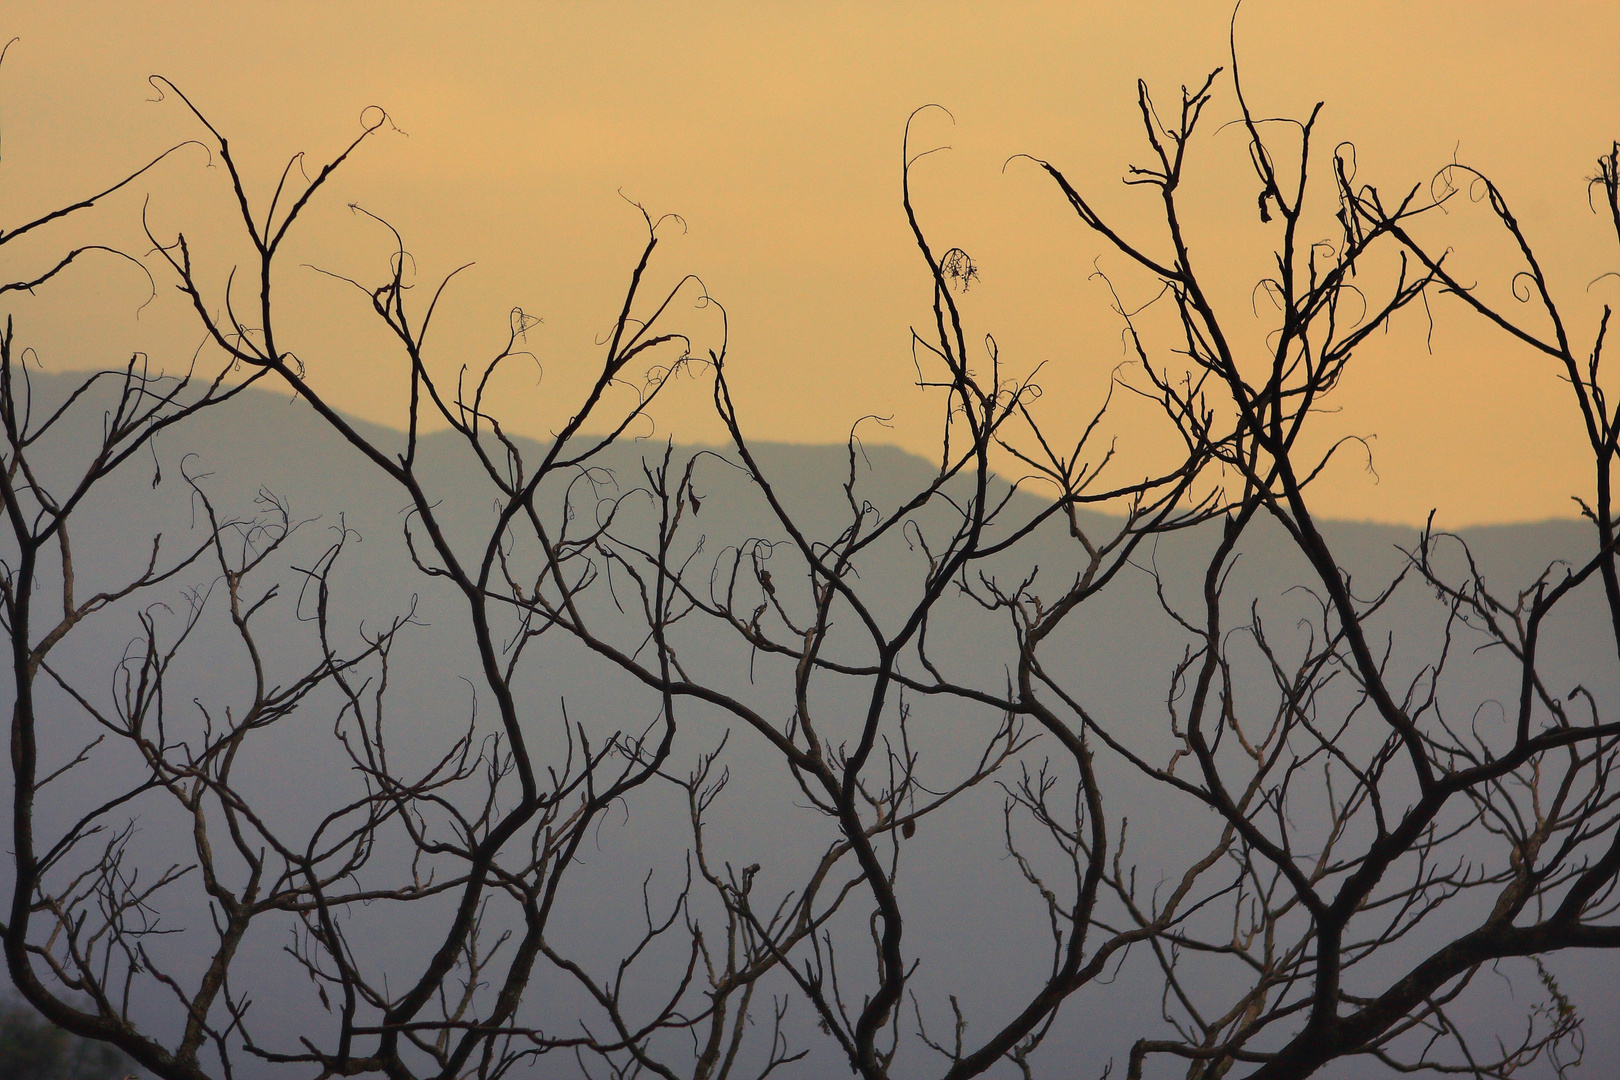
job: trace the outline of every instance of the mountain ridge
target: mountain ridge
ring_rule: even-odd
[[[114,583],[145,566],[152,534],[198,537],[199,502],[188,475],[226,517],[250,518],[283,501],[306,526],[278,562],[285,595],[265,608],[267,651],[277,670],[293,670],[311,654],[294,599],[298,577],[339,536],[358,535],[333,572],[334,620],[350,636],[408,609],[422,625],[401,640],[395,717],[402,760],[429,760],[475,709],[480,689],[453,592],[409,569],[406,500],[305,404],[254,388],[160,437],[153,453],[127,461],[113,483],[81,508],[73,540],[87,588]],[[992,1022],[1040,971],[1047,958],[1025,933],[1037,908],[998,846],[997,794],[986,787],[952,813],[919,828],[905,886],[931,987],[957,988],[965,1005]],[[1207,528],[1166,537],[1083,610],[1059,642],[1074,691],[1139,751],[1162,761],[1172,747],[1164,721],[1169,676],[1186,637],[1158,607],[1150,568],[1157,568],[1168,604],[1198,603],[1198,556],[1213,540]],[[713,848],[738,865],[761,864],[760,888],[791,887],[796,870],[834,838],[829,823],[800,804],[786,770],[745,729],[726,739],[724,723],[695,706],[682,714],[681,762],[725,744],[733,780],[713,819]],[[641,916],[633,878],[649,865],[666,884],[690,841],[665,795],[648,794],[587,853],[559,910],[559,936],[608,955],[616,934]],[[632,730],[658,707],[656,700],[583,651],[562,642],[542,656],[522,703],[541,754],[555,750],[557,725],[565,716],[594,732]],[[245,778],[292,828],[341,789],[346,777],[331,749],[331,726],[315,723],[264,733],[264,772]],[[1153,1026],[1157,988],[1134,966],[1120,986],[1088,990],[1053,1037],[1053,1052],[1095,1072]],[[1261,523],[1229,579],[1233,596],[1254,599],[1286,647],[1311,613],[1308,567],[1275,527]],[[841,487],[849,460],[846,446],[758,443],[754,454],[814,535],[832,535],[849,513]],[[1589,525],[1558,519],[1465,530],[1487,577],[1528,584],[1548,564],[1590,545]],[[697,469],[702,539],[689,542],[708,558],[774,532],[771,515],[738,470],[704,458]],[[1196,840],[1196,810],[1135,786],[1131,771],[1099,754],[1113,812],[1131,821],[1132,851],[1174,864]],[[467,544],[492,511],[459,435],[443,430],[420,438],[420,472],[458,544]],[[732,638],[691,631],[681,642],[683,663],[774,716],[786,716],[779,667],[753,662]],[[1549,676],[1569,685],[1584,678],[1601,703],[1620,702],[1620,686],[1587,677],[1612,650],[1599,605],[1584,601],[1548,632]],[[997,621],[954,600],[930,638],[943,664],[994,691],[1004,669]],[[330,1023],[267,932],[244,948],[266,977],[262,1032],[291,1044],[301,1027]],[[917,743],[930,774],[946,779],[977,753],[987,718],[966,707],[917,702]],[[1597,953],[1590,969],[1555,959],[1561,982],[1589,1014],[1588,1044],[1595,1077],[1620,1059],[1620,1022],[1602,1013],[1603,988],[1620,975],[1614,957]],[[243,675],[226,623],[215,616],[175,676],[187,695],[220,711]],[[1385,580],[1401,569],[1397,543],[1416,540],[1411,527],[1336,521],[1321,524],[1356,582]],[[936,467],[899,447],[869,446],[857,492],[890,505],[933,475]],[[108,618],[66,644],[63,669],[93,688],[129,643],[132,623]],[[1036,531],[1022,552],[988,568],[1006,574],[1073,572],[1076,547],[1056,526]],[[872,595],[899,608],[921,556],[898,541],[874,553],[861,579]],[[1418,588],[1397,593],[1376,625],[1396,639],[1431,643],[1439,608]],[[152,863],[183,856],[186,837],[172,814],[159,807],[143,812],[143,852]],[[1488,655],[1458,658],[1457,689],[1477,711],[1512,692],[1493,678]],[[416,917],[374,917],[373,945],[432,933],[431,908]],[[54,436],[64,449],[50,468],[67,471],[70,448],[96,436],[99,412],[93,407]],[[616,494],[634,491],[643,447],[633,443],[602,455],[622,479]],[[542,980],[532,989],[536,1008],[566,1019],[574,1005],[567,986]],[[48,731],[60,746],[72,746],[85,726],[59,701]],[[129,775],[110,749],[84,774],[98,784]],[[613,633],[634,637],[600,594],[589,612]],[[179,902],[165,913],[173,922],[207,926],[205,908]],[[45,827],[71,819],[70,792],[42,805]],[[960,919],[1004,909],[1008,916],[975,924],[980,941],[961,944]],[[357,431],[397,447],[405,433],[360,421]],[[1428,657],[1425,645],[1392,659],[1394,670],[1418,670]],[[1024,491],[1011,504],[1019,521],[1040,507],[1039,496]],[[680,463],[711,450],[651,445]],[[250,1064],[238,1077],[271,1080],[289,1072]],[[196,964],[178,943],[164,954],[182,972]],[[69,384],[34,375],[42,402]],[[186,594],[178,584],[160,596],[175,611]],[[821,700],[835,719],[845,699],[834,691]],[[833,1057],[815,1057],[811,1072],[838,1067]],[[198,573],[184,587],[205,591],[210,574]],[[1101,529],[1116,518],[1089,512],[1084,519]],[[1095,1038],[1074,1016],[1103,1020]],[[153,1027],[173,1024],[153,1003]],[[880,621],[895,613],[878,602]]]

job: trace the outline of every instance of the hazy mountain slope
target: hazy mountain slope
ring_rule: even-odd
[[[310,567],[343,527],[356,534],[333,576],[338,625],[349,637],[415,605],[422,626],[408,630],[391,676],[394,737],[401,764],[428,760],[462,729],[475,706],[478,682],[454,595],[412,569],[403,539],[405,498],[301,404],[267,393],[252,393],[159,440],[155,455],[132,460],[117,484],[85,506],[73,534],[82,591],[114,583],[143,567],[160,532],[165,554],[197,542],[200,506],[181,471],[197,478],[222,515],[252,515],[261,490],[281,496],[306,524],[278,561],[286,586],[265,613],[272,660],[287,670],[314,655],[310,626],[297,622],[299,567]],[[1001,850],[1001,793],[986,784],[941,819],[927,821],[908,850],[902,886],[918,909],[906,933],[924,963],[922,985],[952,994],[986,1027],[1014,1003],[1048,963],[1040,904]],[[1071,686],[1093,712],[1152,760],[1168,757],[1168,678],[1187,636],[1159,607],[1147,571],[1132,571],[1082,611],[1064,640]],[[670,790],[633,800],[601,835],[570,883],[558,923],[587,957],[638,929],[641,880],[649,866],[665,896],[679,881],[689,838]],[[712,840],[717,858],[761,865],[759,888],[785,890],[834,835],[829,821],[804,809],[786,773],[748,731],[736,731],[725,746],[733,780],[715,810]],[[595,731],[638,730],[656,717],[658,701],[582,651],[559,640],[539,655],[528,701],[539,746],[557,747],[563,714]],[[1094,1075],[1158,1023],[1158,988],[1130,967],[1117,985],[1090,987],[1067,1006],[1048,1053],[1076,1075]],[[316,713],[260,740],[252,782],[292,829],[304,824],[348,782],[346,763],[333,750],[331,719]],[[1128,852],[1154,874],[1196,843],[1199,809],[1165,797],[1103,754],[1110,813],[1131,818]],[[1305,565],[1274,529],[1259,527],[1230,579],[1229,596],[1256,598],[1276,640],[1286,642],[1312,608]],[[831,536],[847,511],[839,486],[849,465],[845,448],[761,445],[758,458],[814,532]],[[1472,529],[1468,540],[1488,577],[1505,585],[1531,582],[1551,560],[1577,556],[1591,540],[1580,522]],[[1620,704],[1610,632],[1594,597],[1584,597],[1547,634],[1555,688],[1584,683],[1607,705]],[[738,471],[706,456],[698,468],[704,558],[752,537],[781,535]],[[280,955],[285,941],[263,934],[244,948],[264,979],[252,1013],[267,1043],[327,1022],[302,975]],[[780,665],[742,653],[725,637],[695,626],[681,640],[682,660],[775,716],[789,713]],[[1004,626],[969,603],[956,600],[929,629],[935,657],[992,690],[1004,683]],[[241,652],[215,615],[190,642],[170,696],[178,719],[192,698],[218,711],[240,696]],[[913,727],[926,774],[942,783],[977,753],[998,719],[954,704],[914,701]],[[1588,1076],[1620,1071],[1620,1031],[1606,997],[1620,970],[1614,956],[1560,957],[1563,984],[1588,1013]],[[423,440],[424,475],[450,521],[487,521],[491,499],[457,439],[440,433]],[[1397,573],[1416,533],[1397,527],[1332,522],[1327,531],[1362,593]],[[1391,669],[1413,673],[1432,660],[1445,613],[1425,590],[1407,586],[1386,607],[1377,626],[1399,643]],[[130,611],[75,630],[64,651],[67,673],[84,686],[110,692],[113,669],[136,628]],[[1446,687],[1455,715],[1493,719],[1491,701],[1511,694],[1488,653],[1471,655],[1463,644]],[[891,448],[873,447],[859,466],[860,494],[882,508],[926,482],[931,465]],[[1170,604],[1187,605],[1197,598],[1198,554],[1214,542],[1207,531],[1170,537],[1140,558],[1160,568]],[[1061,579],[1077,566],[1074,544],[1055,527],[1039,533],[993,572]],[[90,785],[131,775],[121,747],[107,747],[74,784],[42,802],[42,828],[59,825]],[[863,569],[862,584],[899,604],[923,555],[898,541]],[[400,971],[409,971],[434,914],[425,908],[398,919],[381,913],[357,935],[397,943]],[[184,857],[185,824],[155,802],[143,810],[141,843],[154,864]],[[695,706],[682,719],[678,772],[725,733],[717,717]],[[603,460],[624,492],[641,484],[641,456],[663,457],[662,444],[616,446]],[[547,974],[530,993],[537,1008],[566,1022],[576,993]],[[51,444],[63,469],[101,420],[88,411]],[[91,729],[58,701],[56,762]],[[170,605],[156,617],[174,624],[186,600],[178,582],[147,599]],[[592,611],[631,641],[635,631],[602,595]],[[178,935],[157,945],[181,971],[196,964]],[[202,909],[177,907],[164,918],[197,929],[207,926]],[[66,392],[62,379],[34,376],[42,403]],[[799,1075],[841,1075],[842,1065],[823,1056]],[[377,442],[400,444],[401,434],[357,424]],[[824,701],[831,715],[860,688],[853,685]],[[1012,517],[1032,511],[1036,497],[1017,495]],[[212,575],[198,572],[184,584],[205,589]],[[667,970],[671,958],[653,957],[650,971]],[[559,1060],[535,1075],[567,1072]],[[238,1076],[280,1075],[251,1066]]]

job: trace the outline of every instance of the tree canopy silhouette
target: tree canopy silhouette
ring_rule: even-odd
[[[1460,164],[1393,195],[1357,181],[1351,147],[1318,148],[1317,116],[1275,121],[1251,109],[1233,64],[1163,104],[1138,85],[1145,158],[1124,179],[1156,200],[1158,227],[1141,235],[1115,223],[1051,161],[1028,159],[1051,180],[1055,217],[1101,239],[1130,364],[1084,424],[1043,413],[1036,377],[970,328],[975,262],[931,233],[915,186],[929,149],[902,142],[902,195],[932,318],[911,333],[921,398],[940,412],[939,457],[920,484],[886,487],[852,432],[833,513],[810,513],[772,466],[738,400],[723,308],[694,276],[655,292],[651,268],[670,219],[653,216],[583,393],[549,441],[517,439],[497,389],[534,322],[515,310],[502,349],[478,364],[439,357],[428,334],[450,278],[420,290],[406,240],[379,215],[360,211],[385,246],[368,272],[323,271],[386,329],[409,401],[396,434],[348,418],[290,346],[283,309],[290,246],[331,176],[390,124],[380,109],[311,176],[290,161],[265,201],[208,115],[165,79],[153,84],[192,117],[228,192],[248,264],[214,265],[173,224],[145,218],[153,274],[186,296],[206,344],[189,362],[135,358],[51,400],[9,315],[0,342],[0,500],[6,521],[0,603],[11,645],[11,897],[1,929],[9,974],[30,1006],[63,1031],[113,1047],[164,1080],[200,1080],[282,1065],[302,1075],[493,1078],[536,1070],[705,1080],[841,1063],[860,1077],[1070,1074],[1042,1050],[1085,1016],[1073,1003],[1127,975],[1157,988],[1126,1034],[1098,1031],[1126,1076],[1305,1078],[1344,1058],[1368,1068],[1502,1078],[1579,1061],[1582,1016],[1543,958],[1620,947],[1620,797],[1607,786],[1619,757],[1620,583],[1610,477],[1620,433],[1600,372],[1610,315],[1576,328],[1502,191]],[[1585,553],[1522,582],[1497,583],[1462,538],[1423,528],[1384,580],[1355,578],[1310,495],[1328,461],[1361,445],[1323,419],[1358,350],[1408,307],[1458,303],[1561,372],[1591,449]],[[289,492],[261,491],[247,514],[208,481],[206,451],[148,485],[180,487],[191,520],[116,541],[139,559],[86,561],[98,498],[159,458],[155,445],[242,405],[256,386],[290,395],[402,510],[394,577],[421,593],[380,622],[353,617],[342,583],[361,537],[343,520],[310,550]],[[1233,212],[1265,223],[1273,269],[1234,310],[1189,240],[1184,208],[1211,108],[1247,139],[1256,188]],[[1088,669],[1084,632],[1108,633],[1129,578],[1183,643],[1147,710],[1117,711]],[[933,826],[983,840],[1027,891],[1015,902],[937,917],[950,896],[912,885]],[[676,377],[705,379],[731,445],[694,454],[667,445],[627,468],[629,434]],[[1428,219],[1471,198],[1496,219],[1520,261],[1500,270],[1518,303],[1501,307],[1430,240]],[[398,692],[410,639],[437,635],[465,653],[471,704],[451,720]],[[684,880],[667,889],[637,864],[610,894],[588,867],[626,858],[603,834],[637,830],[643,810],[685,831]],[[1028,954],[1008,996],[979,1012],[931,969],[991,931]],[[1114,391],[1149,399],[1181,453],[1151,472],[1094,437]],[[1285,598],[1237,596],[1235,563],[1262,534],[1280,536],[1300,572]],[[1568,688],[1555,659],[1566,614],[1589,600],[1605,611],[1601,666]],[[715,817],[733,799],[777,800],[792,816],[745,858]],[[1481,1028],[1470,1013],[1499,966],[1536,990],[1511,1035]],[[292,984],[261,983],[268,940],[320,1007],[294,1035],[274,1028]],[[43,288],[99,252],[81,247],[8,276],[0,295]],[[1589,190],[1620,241],[1620,146],[1609,147]],[[1430,600],[1435,633],[1396,637],[1383,619],[1411,591]],[[116,196],[146,170],[0,235],[0,245]],[[579,716],[587,671],[610,671],[625,699],[590,721]],[[585,936],[568,905],[631,912],[630,931]],[[749,498],[756,531],[710,536],[719,501]],[[141,822],[188,849],[179,861],[151,860]],[[114,654],[74,652],[104,624],[126,643]],[[1175,820],[1174,843],[1134,840],[1155,826],[1133,805]],[[433,431],[447,431],[464,467],[442,468]],[[291,761],[312,731],[323,760]],[[335,769],[331,789],[291,770]],[[1259,344],[1235,320],[1267,318]]]

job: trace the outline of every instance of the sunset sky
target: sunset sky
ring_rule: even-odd
[[[654,272],[661,287],[695,273],[729,313],[735,386],[750,430],[761,439],[835,443],[866,413],[894,418],[864,436],[934,455],[939,405],[915,390],[908,326],[925,326],[931,287],[899,207],[901,136],[912,110],[936,102],[913,126],[914,149],[950,144],[913,173],[918,210],[939,249],[959,244],[976,258],[982,278],[963,299],[975,339],[993,333],[1012,372],[1042,368],[1043,412],[1055,431],[1078,430],[1126,356],[1096,265],[1134,302],[1153,292],[1081,227],[1052,183],[1016,153],[1047,158],[1148,247],[1157,243],[1151,193],[1119,184],[1127,165],[1146,160],[1134,90],[1141,76],[1164,105],[1228,58],[1229,4],[1148,2],[1049,4],[483,4],[476,10],[414,3],[82,5],[11,2],[0,20],[0,37],[19,37],[0,72],[0,228],[96,189],[199,130],[175,100],[153,103],[147,75],[167,75],[225,132],[263,197],[291,153],[326,158],[355,134],[365,106],[383,105],[406,136],[386,131],[356,155],[315,209],[281,272],[289,340],[314,377],[344,408],[377,422],[398,423],[406,373],[354,293],[299,264],[380,282],[389,252],[380,229],[344,209],[354,201],[398,227],[426,281],[475,260],[448,295],[434,360],[445,373],[498,349],[513,306],[544,318],[526,341],[536,360],[507,377],[500,410],[519,433],[542,435],[566,419],[644,237],[634,202],[687,223],[665,229]],[[1620,131],[1620,6],[1613,3],[1246,1],[1235,26],[1247,97],[1261,114],[1301,116],[1325,100],[1319,147],[1354,140],[1360,180],[1403,192],[1455,158],[1490,174],[1508,196],[1568,305],[1574,338],[1588,349],[1602,304],[1619,299],[1620,259],[1615,237],[1589,209],[1585,182]],[[1318,430],[1325,437],[1372,436],[1374,475],[1349,457],[1324,478],[1318,508],[1333,516],[1417,523],[1434,507],[1446,525],[1568,516],[1592,485],[1568,388],[1548,363],[1436,300],[1433,326],[1415,309],[1361,353]],[[115,363],[137,347],[171,370],[185,366],[199,336],[161,274],[158,302],[140,311],[145,279],[105,260],[18,308],[19,331],[51,371]],[[1189,169],[1190,229],[1240,334],[1258,349],[1270,324],[1248,306],[1275,232],[1257,222],[1253,181],[1228,76],[1221,77]],[[160,237],[182,229],[202,245],[206,273],[221,284],[241,249],[224,246],[233,208],[222,172],[188,148],[96,214],[8,255],[5,273],[22,272],[69,240],[96,239],[138,254],[141,204]],[[1536,313],[1506,298],[1513,263],[1479,207],[1462,201],[1431,233],[1455,247],[1457,264],[1539,329]],[[658,435],[714,443],[722,436],[694,379],[657,411]],[[1123,404],[1111,426],[1126,473],[1144,471],[1163,441],[1163,420]],[[716,312],[691,309],[677,316],[701,348],[717,342]]]

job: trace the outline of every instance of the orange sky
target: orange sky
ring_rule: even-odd
[[[952,110],[919,118],[917,144],[950,143],[914,174],[919,209],[938,246],[967,248],[983,275],[964,303],[976,336],[991,331],[1013,371],[1043,363],[1044,415],[1060,431],[1088,416],[1122,358],[1118,322],[1090,271],[1101,250],[1034,168],[1004,160],[1021,151],[1049,159],[1128,228],[1156,239],[1148,196],[1118,184],[1126,164],[1143,160],[1133,82],[1144,76],[1164,101],[1226,60],[1227,3],[933,4],[484,4],[473,14],[428,4],[82,5],[10,2],[0,19],[0,34],[20,37],[0,73],[0,227],[89,190],[197,130],[175,103],[149,103],[148,73],[171,77],[224,131],[264,193],[290,153],[329,154],[354,133],[362,107],[383,104],[405,132],[370,143],[327,194],[283,268],[288,337],[319,383],[356,414],[397,423],[405,371],[364,317],[359,296],[297,266],[303,262],[378,281],[388,252],[376,229],[342,209],[353,200],[397,225],[427,278],[477,260],[449,295],[435,360],[447,372],[498,347],[513,305],[546,319],[528,338],[538,360],[503,383],[504,411],[516,431],[538,435],[565,419],[639,246],[640,219],[616,192],[689,223],[659,250],[658,281],[696,272],[730,313],[733,374],[748,424],[761,439],[838,442],[862,414],[893,414],[892,427],[865,435],[932,454],[938,407],[914,390],[907,326],[926,320],[930,286],[899,209],[900,136],[908,112],[932,101]],[[1601,303],[1620,297],[1620,283],[1588,281],[1620,266],[1620,252],[1587,207],[1584,180],[1620,129],[1620,4],[1247,1],[1237,23],[1247,93],[1261,113],[1301,115],[1325,99],[1321,146],[1355,139],[1362,178],[1392,190],[1423,181],[1454,156],[1495,176],[1541,249],[1588,345]],[[1591,486],[1566,388],[1547,364],[1437,303],[1432,353],[1418,312],[1361,352],[1320,434],[1372,435],[1377,478],[1348,458],[1322,481],[1319,509],[1334,516],[1417,522],[1434,506],[1447,525],[1566,516]],[[171,369],[183,365],[198,338],[168,289],[135,320],[145,281],[107,261],[16,307],[20,329],[52,371],[112,362],[141,347]],[[1265,335],[1247,300],[1270,235],[1257,221],[1243,138],[1217,124],[1234,114],[1230,82],[1221,82],[1191,170],[1192,230],[1236,324]],[[223,176],[190,150],[162,166],[138,192],[8,258],[8,274],[82,236],[140,250],[134,228],[145,193],[156,231],[196,237],[221,283],[232,253],[217,243],[232,210]],[[1483,286],[1505,290],[1506,255],[1469,206],[1441,226]],[[658,411],[659,431],[691,442],[720,438],[695,382]],[[1128,473],[1146,470],[1162,440],[1162,421],[1123,406],[1113,422]],[[1104,254],[1127,298],[1147,299],[1149,286]],[[702,346],[713,339],[713,312],[681,316]]]

